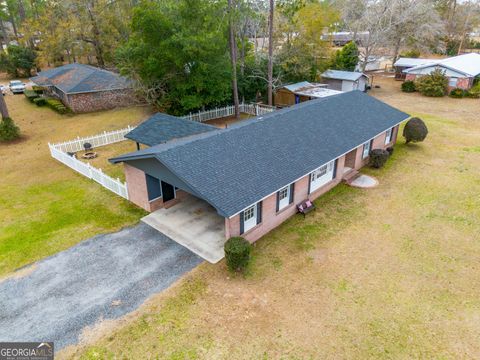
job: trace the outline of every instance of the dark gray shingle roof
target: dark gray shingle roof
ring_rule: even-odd
[[[309,101],[250,120],[243,122],[229,128],[202,134],[176,142],[159,145],[137,152],[111,159],[112,162],[129,161],[133,166],[135,159],[153,157],[159,161],[197,192],[205,200],[215,207],[222,216],[228,217],[233,216],[247,207],[292,182],[302,177],[326,163],[344,154],[406,119],[410,116],[358,90],[333,96]]]
[[[117,89],[131,88],[131,82],[126,78],[115,73],[88,65],[82,64],[74,63],[65,65],[55,68],[39,72],[37,76],[30,78],[31,81],[41,86],[55,86],[66,94],[103,91]]]
[[[156,113],[133,130],[124,136],[125,137],[145,145],[152,146],[172,140],[210,131],[217,130],[217,128],[213,126],[180,118],[162,113]]]

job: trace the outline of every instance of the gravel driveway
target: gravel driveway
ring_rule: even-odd
[[[199,264],[202,259],[147,225],[141,224],[116,233],[96,236],[73,247],[36,263],[33,271],[20,278],[8,278],[0,283],[0,341],[54,341],[56,351],[70,344],[75,343],[85,326],[94,324],[100,320],[117,318],[136,309],[147,297],[166,288],[181,276]]]

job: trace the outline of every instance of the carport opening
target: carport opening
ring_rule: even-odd
[[[180,190],[177,194],[181,197],[175,205],[167,208],[165,207],[155,211],[143,218],[142,221],[164,234],[173,240],[187,248],[199,256],[212,263],[216,263],[224,257],[224,252],[223,248],[225,241],[225,218],[219,215],[214,207],[205,201],[185,192]]]

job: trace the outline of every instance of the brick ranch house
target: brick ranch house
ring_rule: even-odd
[[[358,90],[305,102],[262,116],[238,123],[226,129],[213,128],[207,125],[183,137],[170,138],[162,135],[159,144],[111,159],[111,163],[124,163],[130,201],[149,211],[172,206],[189,196],[198,198],[211,205],[213,211],[224,220],[225,239],[235,236],[243,236],[252,243],[290,217],[297,213],[296,205],[307,199],[314,200],[341,182],[350,172],[367,165],[370,149],[392,147],[396,142],[400,124],[410,116]],[[141,127],[130,138],[142,142],[142,135],[149,126]],[[150,145],[158,140],[149,138]]]
[[[471,88],[474,84],[475,78],[480,78],[480,54],[472,53],[466,54],[439,60],[431,60],[423,64],[405,69],[402,73],[405,73],[405,80],[413,81],[417,78],[430,73],[437,69],[443,70],[449,81],[448,87],[450,91],[456,88],[467,90]],[[395,64],[402,64],[401,59],[399,59]]]
[[[37,85],[44,87],[48,95],[58,98],[69,108],[74,112],[79,113],[111,109],[118,107],[133,105],[136,99],[131,84],[129,80],[115,73],[88,65],[74,63],[39,72],[37,76],[31,78],[30,80]]]

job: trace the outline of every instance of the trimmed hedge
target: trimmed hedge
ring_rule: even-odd
[[[38,106],[42,106],[46,105],[47,101],[47,99],[43,97],[38,97],[33,100],[33,102]]]
[[[428,133],[428,129],[423,121],[419,118],[414,117],[409,120],[406,124],[403,131],[403,135],[406,139],[406,143],[413,142],[419,142],[423,141],[426,137]]]
[[[470,95],[468,91],[463,89],[457,88],[453,89],[452,89],[449,95],[450,97],[455,98],[462,98],[469,97],[469,95]]]
[[[39,93],[39,95],[44,93],[44,88],[42,86],[34,85],[33,87],[32,85],[32,90],[35,91],[38,95]]]
[[[386,150],[380,149],[374,149],[370,152],[369,157],[369,162],[372,167],[377,169],[383,167],[390,155],[390,152]]]
[[[33,100],[39,97],[39,96],[35,91],[31,90],[24,90],[24,94],[27,99],[32,102],[35,101]]]
[[[408,80],[404,82],[403,82],[401,86],[401,90],[404,92],[411,93],[416,91],[416,89],[414,81]]]
[[[250,255],[252,246],[247,240],[242,237],[232,237],[226,241],[224,247],[225,255],[227,266],[231,271],[243,271],[247,267],[250,260]]]
[[[480,98],[480,82],[476,82],[473,87],[469,90],[469,97],[472,98],[476,99]]]
[[[60,100],[53,98],[47,98],[46,101],[47,106],[61,114],[64,114],[68,112],[68,110],[65,106]]]

